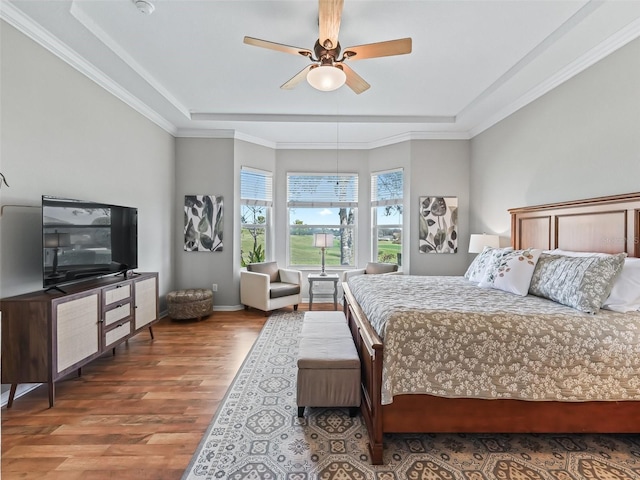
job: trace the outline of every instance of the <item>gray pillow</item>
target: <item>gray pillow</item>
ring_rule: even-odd
[[[270,278],[270,282],[280,282],[279,273],[279,268],[277,262],[273,262],[252,263],[247,265],[247,271],[251,272],[267,274]]]
[[[398,264],[369,262],[365,268],[365,274],[382,274],[394,272],[398,270]]]
[[[572,257],[560,255],[551,255],[543,253],[540,257],[533,274],[528,293],[549,299],[587,313],[597,313],[610,293],[615,279],[622,269],[626,253],[596,257]]]

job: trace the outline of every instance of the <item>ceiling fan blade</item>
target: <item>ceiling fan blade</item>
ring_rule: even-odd
[[[346,75],[346,83],[356,94],[360,94],[370,88],[370,85],[360,76],[352,69],[347,65],[343,63],[337,64],[340,66]]]
[[[299,72],[280,87],[282,89],[292,89],[296,86],[303,80],[305,79],[308,72],[313,66],[313,64],[310,64]]]
[[[334,49],[338,44],[338,38],[344,1],[342,0],[319,0],[319,44],[328,49]]]
[[[345,58],[351,61],[371,58],[407,54],[412,52],[412,38],[405,38],[400,39],[387,41],[368,44],[345,48],[343,54]]]
[[[247,36],[244,36],[244,43],[250,45],[269,49],[292,54],[296,55],[300,55],[308,57],[312,57],[312,51],[307,49],[286,45],[269,41],[259,39]]]

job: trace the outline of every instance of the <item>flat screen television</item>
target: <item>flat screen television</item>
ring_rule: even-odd
[[[61,285],[83,281],[102,276],[127,272],[138,267],[137,236],[137,208],[101,203],[53,197],[42,195],[42,256],[43,288],[56,288]]]

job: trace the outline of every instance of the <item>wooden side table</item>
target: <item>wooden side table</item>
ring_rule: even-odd
[[[312,307],[314,295],[318,296],[329,295],[333,295],[334,306],[334,310],[337,310],[337,301],[339,274],[330,274],[322,275],[313,273],[308,275],[309,289],[309,310],[312,310]],[[315,282],[333,282],[333,292],[314,292],[313,286]]]

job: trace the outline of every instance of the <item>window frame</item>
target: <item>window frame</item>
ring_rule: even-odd
[[[271,238],[273,215],[273,172],[268,171],[246,166],[241,166],[240,173],[240,246],[241,264],[245,261],[242,250],[242,233],[245,228],[249,229],[254,228],[264,229],[264,261],[270,261],[273,257],[273,251]],[[260,193],[244,196],[247,192],[243,188],[243,173],[260,178],[265,182],[263,195]],[[243,222],[243,213],[244,207],[259,207],[265,209],[265,224]]]
[[[370,205],[371,211],[371,262],[379,262],[379,251],[378,247],[379,229],[397,229],[401,231],[400,246],[400,253],[402,256],[403,250],[405,232],[404,223],[404,168],[400,167],[399,168],[387,169],[370,173],[371,193]],[[397,172],[401,173],[401,183],[398,191],[400,195],[399,197],[386,198],[380,199],[378,195],[377,178],[381,175],[396,173]],[[400,206],[403,210],[398,214],[402,223],[381,225],[378,220],[378,208],[387,206]],[[396,258],[396,263],[402,268],[402,261]]]
[[[357,260],[358,226],[359,174],[350,172],[331,173],[325,172],[287,172],[286,177],[287,186],[286,191],[287,226],[288,230],[286,245],[286,259],[289,266],[302,269],[319,268],[321,263],[321,258],[319,254],[317,263],[303,264],[292,263],[291,246],[292,229],[300,226],[293,223],[292,210],[298,209],[339,208],[353,208],[353,220],[352,224],[342,225],[338,223],[326,223],[302,224],[316,233],[331,233],[347,229],[351,231],[352,249],[350,257],[351,263],[347,265],[338,265],[326,264],[324,267],[332,270],[353,268],[356,264]],[[332,178],[337,181],[341,178],[346,179],[345,184],[351,191],[346,194],[348,198],[342,201],[333,196],[331,199],[314,196],[314,198],[296,199],[291,198],[291,177],[302,177],[306,178],[315,177]]]

